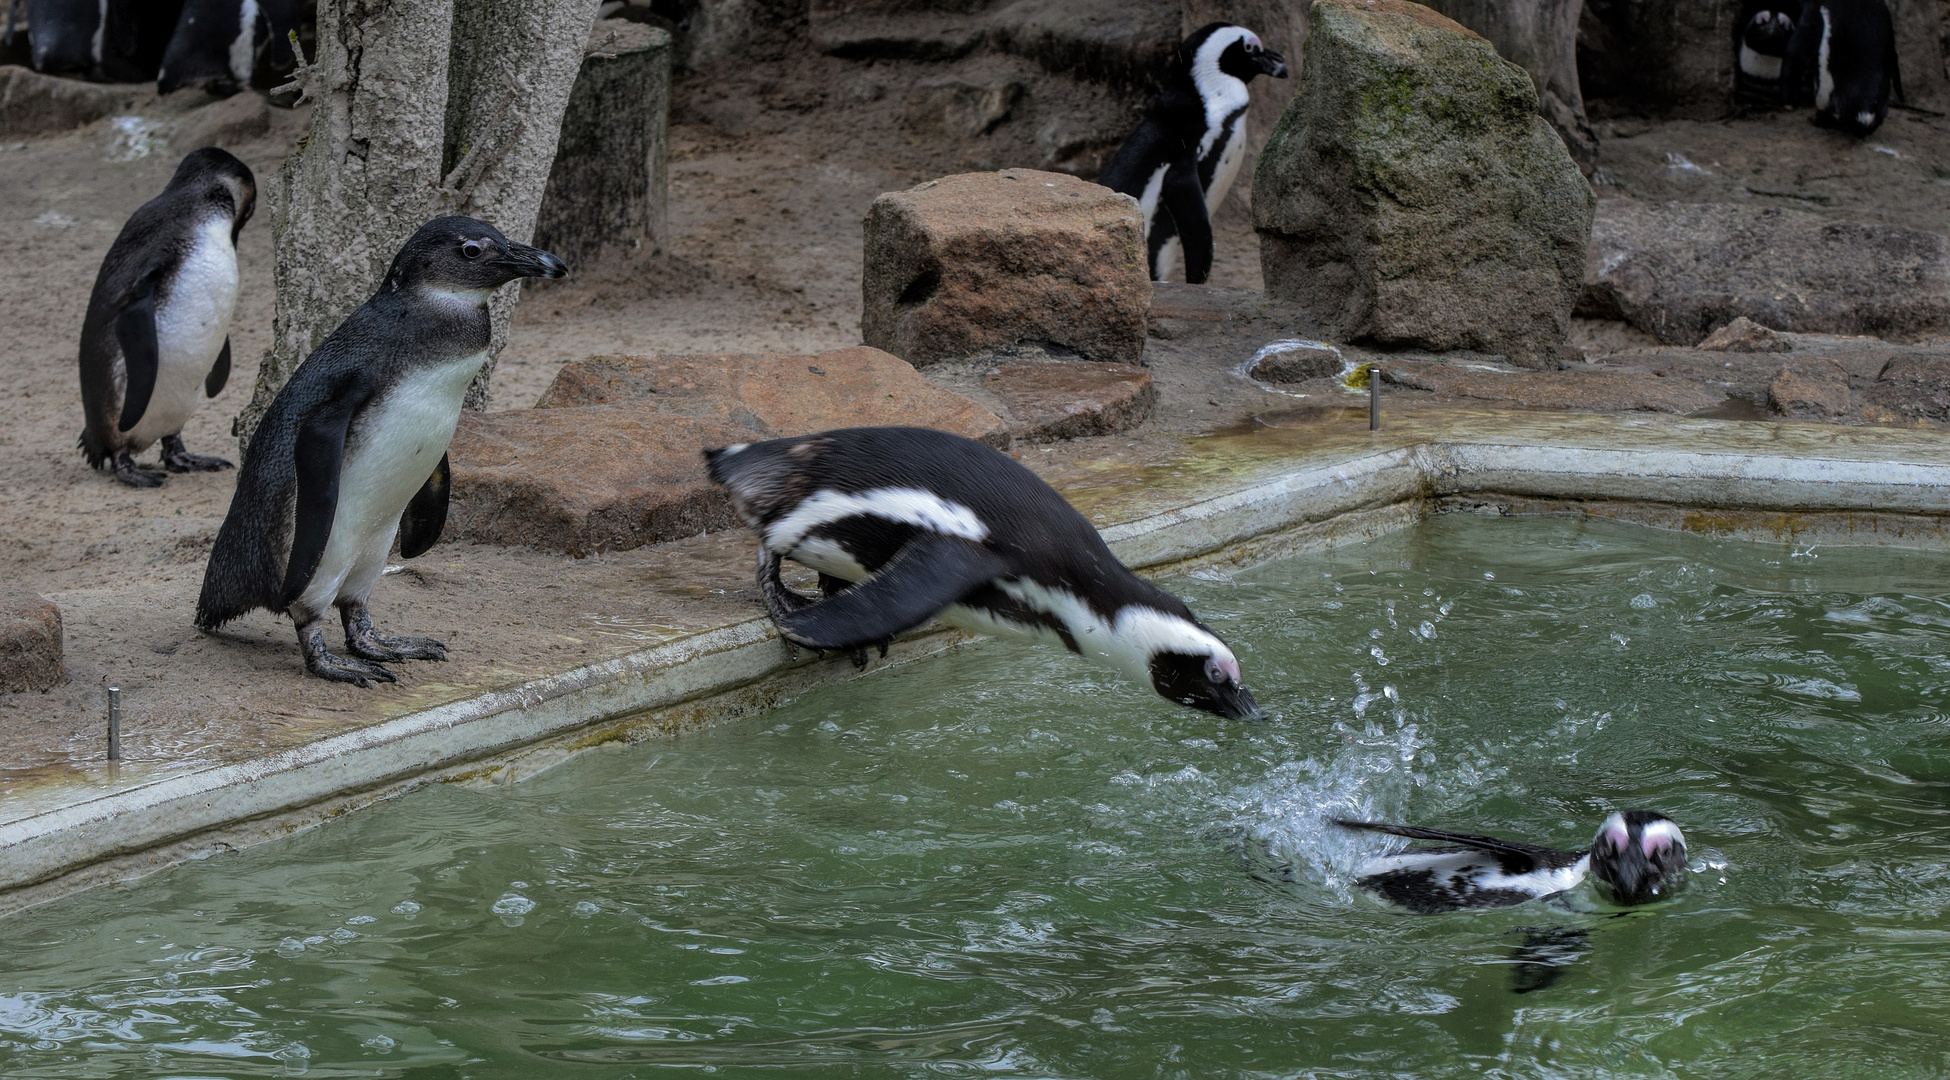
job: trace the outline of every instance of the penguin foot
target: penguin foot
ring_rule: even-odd
[[[140,488],[153,488],[162,486],[166,481],[167,477],[159,471],[145,468],[137,465],[129,453],[123,451],[115,456],[113,464],[113,474],[117,480],[129,486]]]
[[[321,620],[315,620],[299,627],[299,639],[307,670],[313,675],[331,681],[353,683],[365,689],[373,682],[397,682],[397,675],[376,663],[365,659],[340,657],[329,652],[324,645]]]
[[[218,457],[192,454],[187,451],[180,436],[167,436],[162,439],[161,462],[164,468],[171,472],[216,471],[235,467],[232,462]]]
[[[850,654],[850,658],[855,668],[861,670],[865,669],[868,665],[869,659],[865,648],[854,649]]]
[[[348,650],[355,656],[369,661],[396,662],[407,660],[445,661],[447,657],[445,643],[429,638],[381,635],[374,631],[367,607],[363,604],[347,603],[340,608]]]

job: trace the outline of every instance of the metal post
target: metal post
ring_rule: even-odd
[[[1370,431],[1378,431],[1380,427],[1380,398],[1381,370],[1378,364],[1370,366]]]
[[[119,687],[111,686],[107,688],[108,702],[108,761],[118,761],[121,757],[121,708]]]

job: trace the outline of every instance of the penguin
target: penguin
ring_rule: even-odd
[[[153,78],[183,0],[27,0],[31,63],[35,70],[47,74],[73,74],[109,82],[140,82]]]
[[[1191,34],[1180,46],[1164,87],[1133,134],[1126,140],[1101,173],[1098,183],[1137,198],[1143,214],[1151,277],[1163,282],[1172,274],[1181,248],[1185,259],[1185,280],[1194,285],[1206,281],[1214,254],[1210,219],[1226,196],[1243,159],[1250,80],[1261,74],[1284,79],[1289,74],[1283,56],[1266,48],[1254,32],[1234,24],[1212,23]]]
[[[445,660],[445,644],[429,639],[376,634],[366,604],[397,534],[402,557],[416,558],[436,542],[447,518],[449,465],[446,455],[467,389],[486,360],[491,335],[487,299],[501,285],[521,277],[561,278],[567,267],[553,254],[508,240],[493,227],[468,217],[450,216],[427,222],[401,247],[379,289],[304,360],[272,401],[249,443],[231,504],[207,563],[194,622],[208,632],[258,607],[288,613],[294,621],[307,670],[317,677],[360,685],[397,680],[382,663],[412,659]],[[350,658],[328,653],[323,638],[324,614],[338,607]]]
[[[84,320],[79,346],[79,374],[85,425],[77,443],[92,467],[111,470],[118,481],[138,488],[162,485],[164,474],[136,466],[132,456],[160,440],[162,468],[172,472],[230,469],[230,461],[188,453],[179,434],[202,397],[213,397],[225,386],[232,362],[228,333],[239,286],[235,241],[254,212],[256,187],[251,168],[220,148],[202,148],[185,156],[162,193],[134,211],[103,259]]]
[[[1368,860],[1356,884],[1413,913],[1432,914],[1466,909],[1510,906],[1567,892],[1589,875],[1621,906],[1638,906],[1661,898],[1682,883],[1686,872],[1686,842],[1678,825],[1656,810],[1614,812],[1604,821],[1587,850],[1571,851],[1419,827],[1336,819],[1338,826],[1442,843],[1448,846],[1418,849]]]
[[[159,93],[166,94],[188,85],[201,85],[215,93],[230,94],[249,83],[261,55],[266,57],[274,69],[282,70],[291,67],[292,53],[288,35],[298,28],[298,13],[292,0],[187,0],[170,38],[157,77]]]
[[[1232,718],[1259,718],[1262,712],[1242,683],[1237,657],[1176,597],[1141,579],[1117,561],[1093,526],[1051,487],[1013,459],[978,442],[936,430],[908,427],[844,429],[704,451],[709,477],[727,489],[738,517],[761,534],[756,576],[770,613],[786,641],[812,650],[848,652],[864,667],[866,645],[878,645],[884,657],[888,640],[933,618],[970,631],[1060,644],[1072,652],[1105,661],[1174,702]],[[823,598],[815,600],[788,589],[779,578],[786,557],[818,571]]]
[[[1805,0],[1782,64],[1782,86],[1789,106],[1814,108],[1813,121],[1819,126],[1836,128],[1863,138],[1873,133],[1885,120],[1893,91],[1897,101],[1904,101],[1892,18],[1884,0]]]
[[[1748,0],[1748,8],[1734,28],[1734,45],[1736,53],[1735,82],[1736,99],[1745,104],[1778,106],[1783,103],[1781,80],[1783,60],[1795,28],[1795,15],[1779,0]]]

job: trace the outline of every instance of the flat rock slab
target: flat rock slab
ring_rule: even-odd
[[[949,176],[876,198],[865,217],[862,334],[864,341],[919,366],[1021,345],[1100,362],[1141,363],[1151,291],[1138,206],[1130,197],[1065,174],[1015,169]]]
[[[447,533],[454,539],[538,548],[578,555],[633,548],[737,524],[728,502],[703,472],[702,449],[841,427],[902,424],[940,428],[1006,449],[1010,436],[1001,419],[968,399],[930,384],[903,361],[875,349],[858,347],[806,355],[603,356],[566,364],[535,409],[498,413],[464,413],[450,451],[454,485]]]
[[[1950,345],[1907,345],[1870,337],[1779,332],[1738,320],[1712,334],[1698,349],[1656,348],[1624,350],[1594,360],[1594,368],[1622,373],[1649,374],[1699,383],[1752,407],[1750,418],[1765,415],[1843,423],[1905,423],[1950,421]]]
[[[1508,403],[1525,408],[1616,412],[1641,411],[1687,414],[1718,406],[1725,400],[1725,395],[1699,382],[1647,373],[1573,369],[1547,372],[1497,370],[1483,366],[1446,364],[1440,362],[1390,359],[1381,363],[1383,382],[1451,397]]]
[[[1621,319],[1669,344],[1693,345],[1738,316],[1777,330],[1810,333],[1866,335],[1909,342],[1950,331],[1950,240],[1937,233],[1888,225],[1847,221],[1786,209],[1699,203],[1647,203],[1629,199],[1607,199],[1599,205],[1587,258],[1579,313]]]
[[[46,690],[67,681],[63,660],[63,621],[57,605],[25,589],[0,588],[0,692],[14,693]]]
[[[69,131],[101,119],[131,111],[138,102],[155,96],[140,86],[104,85],[44,75],[22,66],[0,66],[0,138],[42,135]]]
[[[1012,441],[1033,444],[1127,432],[1141,425],[1153,412],[1158,402],[1150,372],[1126,364],[1061,361],[1014,360],[992,365],[942,365],[929,369],[929,378],[992,409],[1007,425]]]

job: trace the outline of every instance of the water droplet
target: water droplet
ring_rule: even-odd
[[[1632,608],[1641,610],[1650,609],[1656,606],[1657,602],[1649,593],[1641,593],[1631,598],[1629,603]]]
[[[391,909],[392,913],[408,918],[415,916],[422,908],[418,903],[408,900],[396,905]]]

